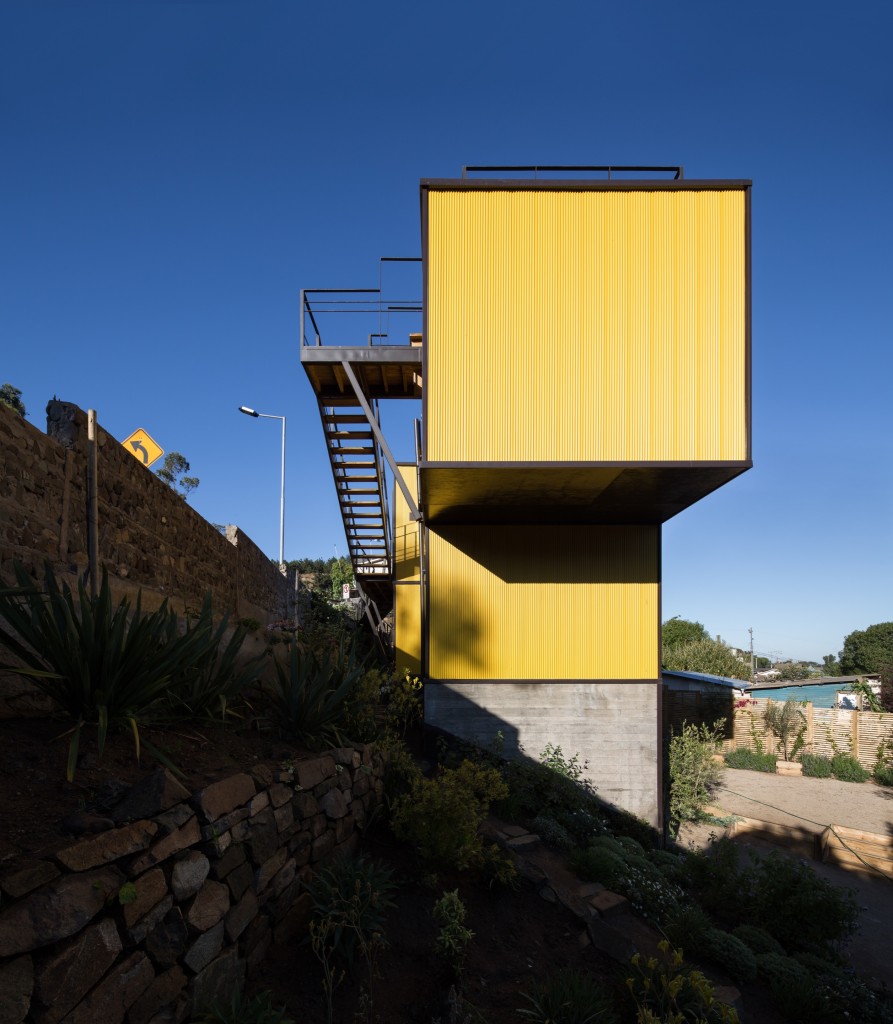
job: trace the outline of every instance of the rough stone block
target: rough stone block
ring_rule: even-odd
[[[336,844],[334,833],[327,831],[316,838],[313,842],[311,850],[311,862],[315,863],[322,859],[334,849]]]
[[[188,977],[178,965],[156,977],[147,989],[138,997],[130,1008],[127,1017],[128,1024],[146,1024],[157,1011],[175,1002],[179,993],[184,989]]]
[[[123,915],[126,926],[131,928],[163,899],[168,893],[165,877],[161,869],[155,868],[138,877],[133,883],[136,893],[136,898],[131,902],[123,904]]]
[[[276,944],[280,945],[288,941],[296,935],[307,930],[313,911],[313,903],[309,893],[302,893],[295,901],[286,915],[274,928],[273,937]]]
[[[163,919],[147,937],[145,943],[145,948],[156,964],[163,968],[172,967],[177,961],[187,946],[188,938],[188,930],[180,908],[174,907],[167,913]]]
[[[238,901],[242,896],[247,888],[252,884],[254,873],[250,864],[244,861],[237,869],[230,873],[226,880],[234,901]]]
[[[243,982],[245,971],[244,961],[240,960],[236,948],[230,948],[221,954],[199,974],[193,980],[193,1005],[198,1012],[214,1004],[230,998],[236,989],[240,988]]]
[[[21,1024],[28,1013],[31,1003],[33,984],[33,965],[30,956],[24,956],[0,965],[0,1023],[5,1024]]]
[[[225,922],[227,936],[232,942],[236,941],[257,913],[258,909],[257,898],[252,890],[248,889],[238,903],[230,909],[226,916]]]
[[[155,976],[151,963],[144,953],[136,952],[107,974],[103,980],[72,1012],[66,1020],[66,1024],[121,1024],[128,1009],[151,984]]]
[[[269,793],[266,791],[261,791],[248,803],[247,808],[248,816],[254,816],[269,805],[271,800]],[[286,789],[287,787],[282,787]]]
[[[195,845],[200,841],[200,829],[197,817],[193,817],[178,829],[156,841],[148,851],[141,855],[130,865],[129,872],[132,877],[136,876],[182,850]]]
[[[0,913],[0,956],[12,956],[45,946],[75,934],[91,921],[104,907],[108,897],[117,892],[125,878],[114,866],[61,878],[31,893],[15,904]]]
[[[185,917],[188,925],[198,931],[207,931],[223,919],[230,907],[229,888],[224,884],[211,880],[207,880],[192,901],[186,911]]]
[[[285,863],[288,855],[287,851],[285,847],[280,847],[271,857],[260,866],[255,873],[253,887],[256,893],[262,892]]]
[[[189,851],[177,859],[171,873],[171,889],[176,900],[182,901],[194,895],[201,887],[207,878],[210,871],[210,863],[207,857],[197,851]]]
[[[222,816],[230,812],[240,805],[247,803],[256,793],[255,781],[247,774],[241,773],[214,783],[193,796],[193,803],[208,822],[213,822]]]
[[[159,827],[159,837],[167,835],[181,827],[195,815],[195,811],[187,804],[182,803],[155,817],[154,820]]]
[[[224,937],[224,924],[222,920],[213,927],[201,935],[189,948],[183,959],[186,966],[196,974],[202,970],[215,958],[222,948]]]
[[[0,888],[5,894],[13,899],[18,899],[37,888],[58,877],[60,872],[56,865],[49,861],[41,861],[36,864],[8,875],[0,881]]]
[[[318,803],[312,794],[308,793],[299,793],[294,796],[292,803],[296,818],[304,819],[313,817],[319,813]]]
[[[625,897],[607,890],[602,890],[591,897],[588,904],[602,917],[606,918],[629,911],[629,904]]]
[[[276,782],[269,789],[269,799],[271,804],[274,809],[278,808],[290,802],[294,794],[293,788],[281,783]]]
[[[344,793],[341,789],[335,788],[326,793],[319,801],[320,808],[326,816],[330,819],[336,820],[344,817],[348,814],[349,804],[347,799]]]
[[[289,858],[278,872],[273,878],[270,884],[273,894],[278,897],[293,881],[296,875],[296,863],[294,858]]]
[[[266,765],[257,765],[250,769],[249,773],[261,787],[265,787],[270,786],[273,781],[273,771]]]
[[[291,827],[294,821],[294,810],[290,803],[279,807],[274,810],[274,817],[277,830],[281,834]]]
[[[297,782],[304,791],[312,790],[322,782],[335,775],[335,761],[331,756],[325,755],[320,757],[298,762],[295,768]]]
[[[104,832],[93,838],[82,841],[55,854],[56,859],[65,867],[73,871],[85,871],[146,849],[158,830],[158,826],[153,822],[143,820],[132,824]]]
[[[231,872],[245,862],[246,858],[244,847],[240,845],[236,845],[228,848],[220,858],[211,862],[210,873],[213,878],[219,881],[223,881]]]
[[[172,908],[174,902],[172,896],[167,895],[127,932],[127,940],[130,945],[140,945],[150,933],[157,927]]]

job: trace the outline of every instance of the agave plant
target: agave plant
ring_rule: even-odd
[[[342,742],[342,726],[348,707],[348,701],[363,673],[363,662],[356,659],[354,649],[343,644],[336,650],[328,649],[321,655],[296,645],[292,646],[286,663],[274,661],[276,679],[264,687],[272,719],[285,737],[312,747],[320,748]]]
[[[76,595],[65,581],[60,586],[49,564],[45,566],[42,590],[17,562],[15,569],[18,586],[0,591],[0,641],[22,664],[0,667],[33,678],[34,684],[75,721],[69,748],[67,779],[73,779],[82,728],[88,724],[96,724],[98,751],[101,756],[109,729],[128,724],[133,734],[137,758],[140,754],[139,724],[163,694],[174,676],[190,670],[216,654],[217,635],[205,630],[179,631],[177,616],[165,600],[155,613],[143,613],[140,594],[132,611],[128,598],[114,603],[105,570],[97,596],[92,598],[80,579]]]
[[[226,615],[214,629],[210,597],[206,597],[196,621],[188,623],[187,632],[199,633],[206,641],[210,654],[196,663],[183,666],[182,670],[175,672],[165,693],[165,709],[160,716],[172,719],[224,719],[238,697],[256,678],[267,653],[239,662],[239,656],[248,631],[244,625],[238,624],[224,646],[224,638],[230,619]]]

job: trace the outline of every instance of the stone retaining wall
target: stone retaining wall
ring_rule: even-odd
[[[176,1024],[226,994],[261,962],[271,942],[284,942],[308,923],[311,902],[303,884],[326,859],[354,850],[370,813],[381,799],[382,758],[365,745],[338,749],[279,768],[263,766],[222,779],[191,795],[163,768],[135,786],[105,819],[82,822],[84,827],[107,829],[63,846],[38,860],[6,866],[0,878],[0,1024]]]
[[[294,572],[285,580],[277,567],[238,527],[229,526],[225,537],[100,426],[98,433],[99,558],[109,573],[116,597],[142,590],[144,607],[151,610],[168,596],[180,611],[200,608],[205,594],[211,591],[215,610],[266,622],[289,617],[295,589]],[[36,576],[47,559],[62,574],[81,575],[88,564],[87,505],[87,414],[74,404],[53,400],[47,405],[47,435],[0,403],[0,578],[11,582],[13,558]]]

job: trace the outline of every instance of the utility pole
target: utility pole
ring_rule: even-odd
[[[753,680],[755,673],[755,664],[753,640],[753,628],[749,626],[748,631],[750,639],[750,649],[751,671],[751,680]]]

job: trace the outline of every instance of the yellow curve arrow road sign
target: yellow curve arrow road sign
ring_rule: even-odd
[[[151,465],[164,454],[163,450],[148,434],[144,429],[139,428],[123,441],[122,445],[146,467]]]

